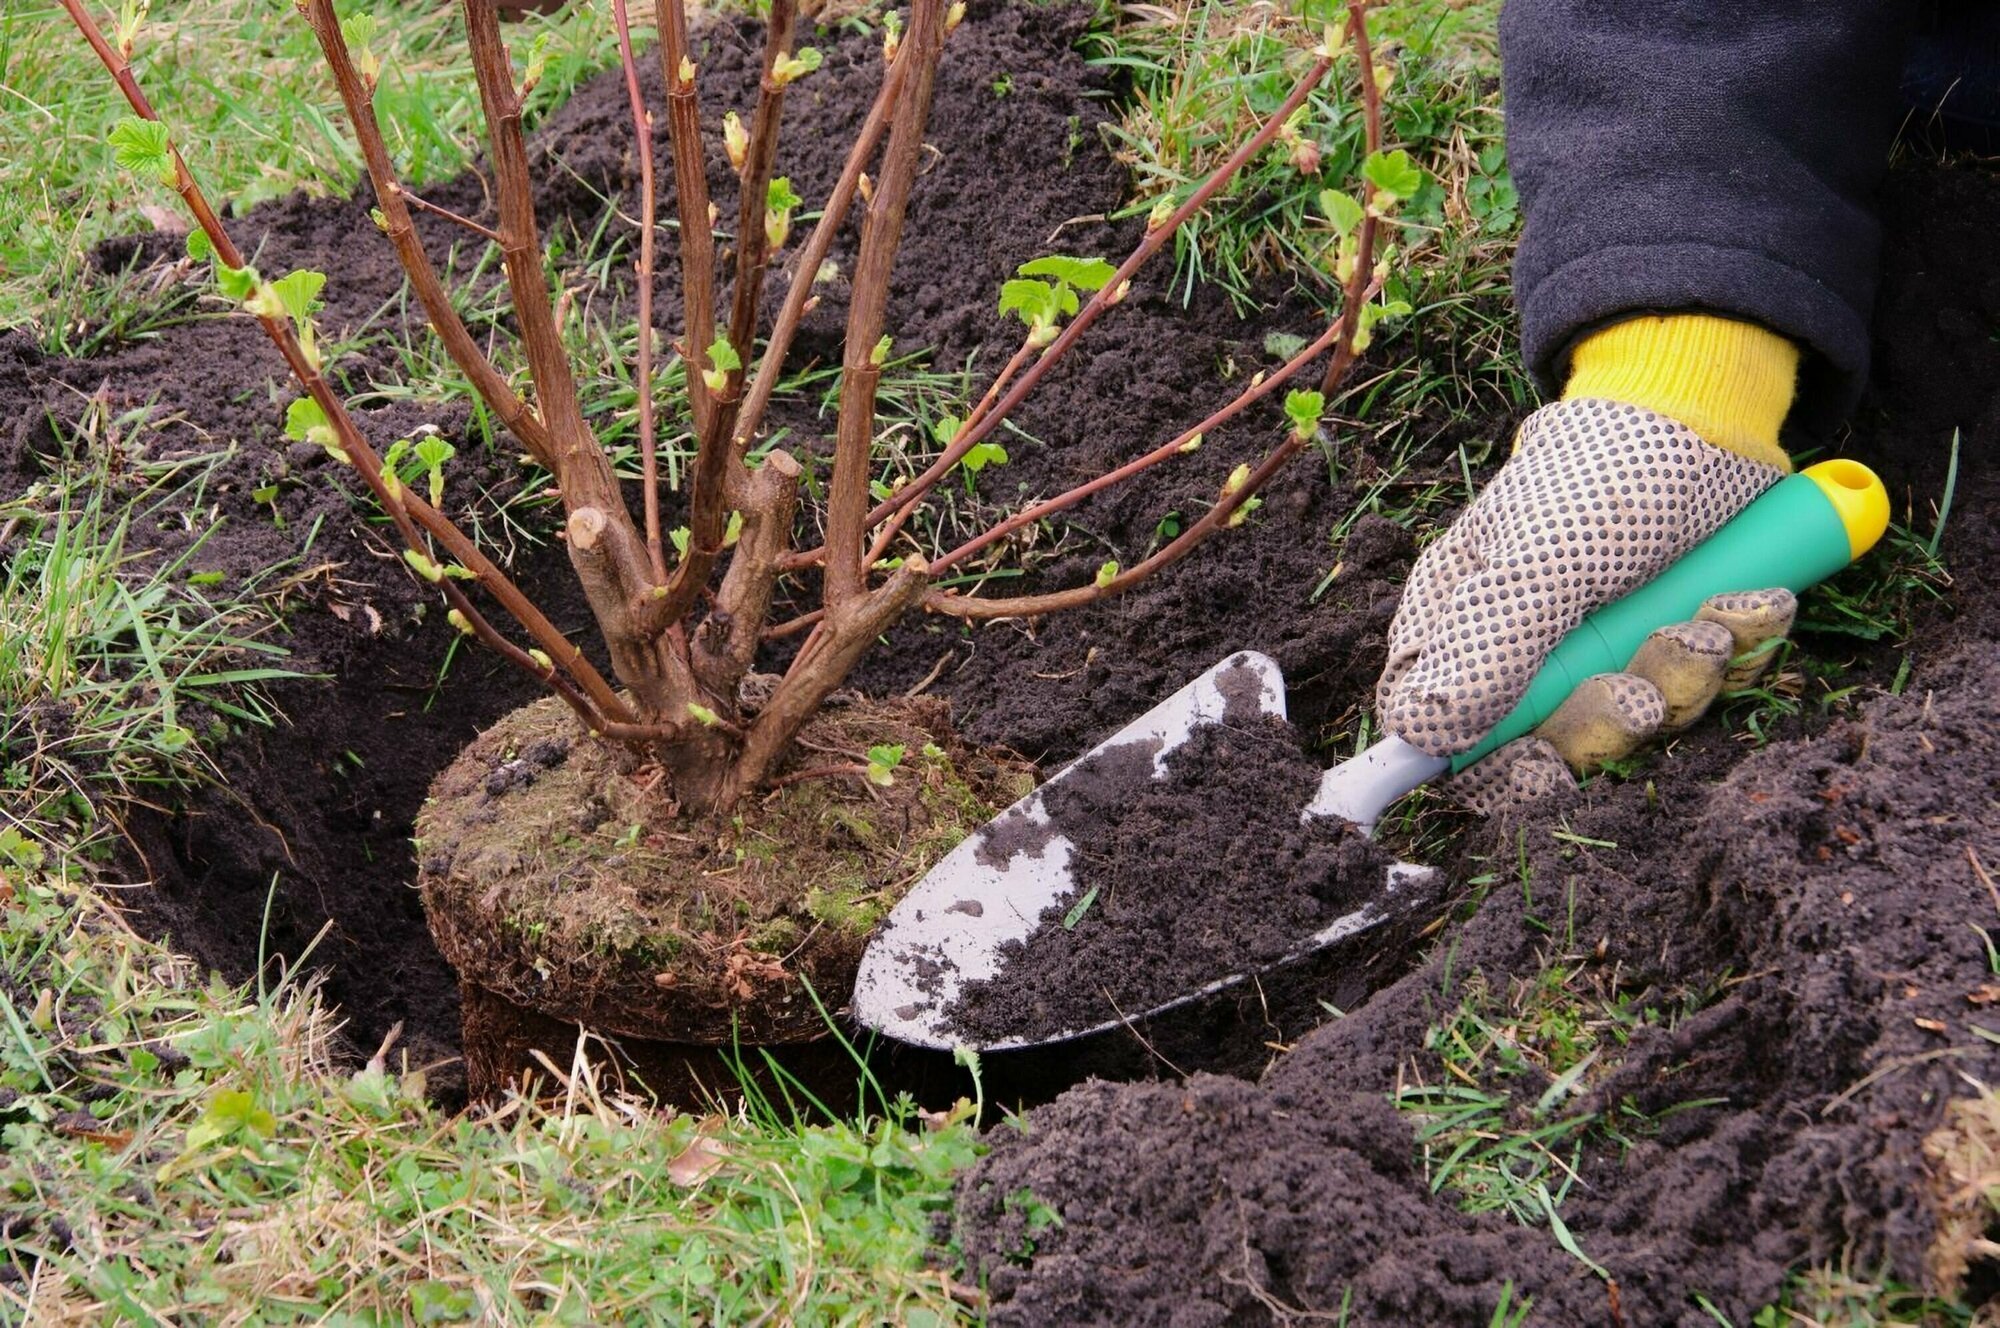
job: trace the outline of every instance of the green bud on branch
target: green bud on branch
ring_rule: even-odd
[[[115,160],[121,168],[153,179],[171,188],[178,184],[178,176],[173,157],[169,129],[159,121],[128,116],[120,119],[107,137]]]

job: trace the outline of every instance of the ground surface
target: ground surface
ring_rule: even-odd
[[[1842,1255],[1916,1279],[1932,1229],[1918,1149],[1951,1095],[2000,1072],[1972,997],[1994,976],[1975,925],[1999,922],[1977,866],[1995,866],[1995,600],[2000,294],[1983,233],[2000,193],[1990,175],[1907,167],[1890,193],[1892,244],[1878,391],[1840,448],[1881,468],[1919,535],[1928,537],[1951,431],[1965,435],[1955,508],[1942,547],[1959,583],[1951,608],[1925,609],[1902,696],[1887,696],[1900,656],[1885,644],[1805,631],[1806,650],[1846,672],[1810,678],[1801,714],[1770,718],[1777,745],[1749,756],[1716,724],[1629,781],[1598,784],[1579,808],[1479,833],[1433,858],[1482,904],[1382,994],[1313,1032],[1319,1005],[1259,1038],[1293,1048],[1262,1078],[1081,1086],[1009,1131],[964,1185],[955,1236],[1006,1322],[1259,1323],[1303,1309],[1360,1323],[1487,1323],[1502,1295],[1532,1295],[1540,1322],[1605,1322],[1608,1290],[1539,1215],[1530,1229],[1432,1192],[1419,1142],[1448,1099],[1392,1092],[1439,1083],[1496,1094],[1495,1132],[1565,1124],[1546,1183],[1574,1245],[1618,1281],[1626,1323],[1712,1323],[1699,1295],[1739,1323],[1778,1294],[1785,1269]],[[292,725],[220,746],[224,786],[137,825],[145,925],[237,977],[255,969],[268,893],[271,952],[296,954],[331,920],[316,954],[362,1048],[400,1021],[420,1060],[451,1055],[457,1024],[454,984],[424,932],[406,836],[427,783],[472,734],[527,694],[489,658],[461,656],[438,683],[449,634],[353,509],[281,442],[279,368],[247,323],[180,327],[82,362],[46,359],[22,336],[0,341],[0,484],[25,486],[60,448],[44,414],[73,421],[100,386],[117,408],[153,403],[152,449],[238,448],[192,510],[223,523],[198,565],[234,577],[299,555],[314,574],[285,618],[294,665],[333,677],[275,689]],[[1356,526],[1342,549],[1326,538],[1389,471],[1364,432],[1342,430],[1337,463],[1302,462],[1243,530],[1120,601],[1059,621],[973,630],[910,622],[860,680],[884,693],[934,677],[966,734],[1052,763],[1075,754],[1235,648],[1275,654],[1293,685],[1292,716],[1310,736],[1347,731],[1372,682],[1412,540],[1385,521]],[[933,136],[941,153],[918,191],[894,304],[899,346],[931,346],[940,366],[1013,344],[991,312],[999,281],[1035,254],[1120,252],[1134,232],[1094,221],[1118,205],[1127,180],[1093,131],[1105,108],[1061,18],[978,8],[949,55]],[[984,482],[1048,493],[1157,442],[1267,360],[1267,330],[1313,330],[1298,307],[1237,324],[1211,293],[1187,312],[1144,284],[1021,416],[1009,466]],[[1143,553],[1169,513],[1201,511],[1233,464],[1268,444],[1270,420],[1232,430],[1156,480],[1086,506],[1061,544],[1038,551],[1032,580],[1062,586]],[[361,327],[399,285],[358,203],[288,200],[257,210],[238,229],[269,269],[315,265],[331,272],[329,324]],[[550,120],[539,143],[564,163],[541,202],[585,229],[629,178],[621,90],[599,81]],[[1518,1029],[1451,1073],[1445,1025],[1497,1028],[1552,968],[1591,998],[1589,1067],[1564,1086],[1506,1047],[1538,1042]],[[822,193],[861,97],[827,97],[787,168],[804,196]],[[1459,443],[1504,438],[1511,416],[1441,420],[1408,483],[1455,484]],[[559,557],[528,547],[522,573],[568,631],[585,624]],[[384,404],[381,437],[430,421],[478,454],[462,405]],[[518,483],[505,447],[454,474],[455,495]],[[724,28],[702,58],[705,72],[743,78],[751,48]],[[836,287],[803,342],[830,352],[842,307]],[[349,364],[351,378],[394,377],[396,358],[380,344]],[[804,396],[780,417],[803,435],[825,430]],[[870,56],[859,40],[830,52],[829,74]],[[480,186],[469,179],[435,196],[474,209]],[[162,527],[135,538],[168,550],[192,536]],[[283,527],[253,492],[277,479]],[[1859,689],[1825,708],[1827,686]]]

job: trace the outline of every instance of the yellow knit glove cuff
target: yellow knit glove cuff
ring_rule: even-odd
[[[1637,316],[1589,335],[1576,345],[1563,399],[1600,399],[1642,407],[1682,423],[1709,443],[1752,460],[1791,470],[1790,461],[1778,444],[1778,435],[1793,399],[1801,353],[1787,338],[1753,324],[1705,314]]]

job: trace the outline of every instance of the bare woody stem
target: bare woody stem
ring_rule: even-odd
[[[714,237],[696,85],[696,67],[691,55],[684,0],[658,0],[656,11],[660,40],[658,49],[668,97],[667,129],[674,164],[685,321],[682,355],[688,367],[688,390],[699,434],[707,419],[712,402],[701,373],[709,367],[707,349],[716,331],[714,283]]]
[[[545,285],[530,169],[521,126],[521,106],[493,0],[464,0],[469,50],[489,137],[489,158],[497,196],[501,250],[514,311],[545,424],[550,431],[555,478],[566,509],[569,552],[620,679],[632,690],[646,716],[682,716],[694,689],[685,665],[654,648],[653,638],[641,630],[635,608],[655,585],[644,538],[633,524],[606,455],[582,415],[576,384]]]
[[[874,196],[868,208],[856,263],[844,348],[844,363],[826,520],[825,603],[834,615],[863,592],[865,584],[864,553],[876,395],[880,374],[879,342],[883,334],[890,284],[908,202],[917,175],[943,38],[943,0],[915,0],[903,43],[915,60],[898,98]]]
[[[657,197],[654,176],[652,119],[639,84],[626,0],[612,0],[620,59],[633,122],[641,185],[640,249],[636,269],[637,300],[636,359],[637,428],[642,471],[644,529],[648,556],[655,581],[664,582],[667,577],[659,507],[656,418],[653,397],[653,298]]]
[[[1355,267],[1344,285],[1342,310],[1349,324],[1346,335],[1338,343],[1319,390],[1330,399],[1334,388],[1344,379],[1355,358],[1354,341],[1356,311],[1368,297],[1366,290],[1373,279],[1373,258],[1377,235],[1376,186],[1363,176],[1363,216],[1358,229]],[[1349,0],[1346,35],[1354,44],[1359,68],[1365,144],[1370,155],[1380,150],[1383,142],[1382,107],[1365,15],[1368,0]]]
[[[401,196],[411,208],[443,219],[471,232],[497,246],[501,242],[498,232],[483,224],[450,209],[429,201],[405,188],[398,186]]]
[[[482,352],[461,320],[417,233],[409,209],[414,204],[472,228],[497,242],[498,233],[414,197],[401,187],[374,108],[372,87],[355,65],[330,0],[307,0],[305,13],[328,63],[363,155],[389,239],[432,328],[450,356],[484,402],[542,464],[553,472],[549,434],[538,415],[522,400]]]
[[[1015,531],[1039,522],[1183,453],[1188,444],[1225,426],[1253,405],[1271,395],[1346,336],[1345,319],[1336,319],[1322,334],[1287,361],[1219,409],[1159,447],[1063,493],[1017,512],[932,562],[934,576],[954,566]],[[1363,298],[1371,298],[1377,287],[1369,287]]]
[[[1026,617],[1079,607],[1116,595],[1183,559],[1218,530],[1228,527],[1233,515],[1311,440],[1294,429],[1258,463],[1241,485],[1223,494],[1219,501],[1164,548],[1105,582],[1042,595],[985,601],[947,592],[930,592],[925,599],[925,608],[956,617],[981,619]],[[1354,344],[1366,303],[1373,293],[1375,226],[1363,223],[1357,234],[1355,270],[1344,287],[1343,306],[1333,326],[1303,356],[1315,355],[1331,341],[1332,354],[1321,391],[1329,396],[1347,377],[1357,359]],[[1379,152],[1382,142],[1380,99],[1365,35],[1365,0],[1349,0],[1348,34],[1357,39],[1367,152]],[[1285,367],[1292,373],[1304,365],[1299,356]],[[1226,410],[1233,412],[1248,404],[1241,397]],[[1375,191],[1368,185],[1366,197],[1372,204]],[[1080,500],[1081,494],[1063,495],[1066,499]],[[1374,221],[1372,205],[1366,223]]]
[[[734,289],[729,329],[730,342],[747,364],[755,337],[761,293],[770,252],[765,223],[769,182],[773,177],[778,136],[786,85],[775,76],[776,64],[789,53],[797,0],[771,0],[759,98],[752,119],[740,181]],[[740,382],[741,370],[732,372],[732,382]]]
[[[888,126],[890,115],[913,57],[906,45],[887,71],[880,91],[852,145],[840,176],[809,239],[799,255],[792,282],[755,375],[739,409],[734,429],[733,452],[740,457],[748,448],[779,382],[787,354],[811,295],[812,286],[851,205],[859,180]]]
[[[868,514],[867,525],[871,527],[916,502],[943,480],[971,449],[989,437],[1034,389],[1105,311],[1123,299],[1133,276],[1246,164],[1279,135],[1285,123],[1330,71],[1331,61],[1323,56],[1300,78],[1287,97],[1256,134],[1239,147],[1161,224],[1150,229],[1108,282],[1090,298],[1042,354],[978,423],[963,431],[923,473]]]

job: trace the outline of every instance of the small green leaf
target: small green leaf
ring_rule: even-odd
[[[893,342],[893,338],[885,333],[871,350],[870,357],[870,365],[880,367],[888,361]]]
[[[956,415],[946,415],[931,424],[931,432],[934,440],[942,445],[948,445],[963,427],[964,421]]]
[[[688,527],[682,526],[676,528],[669,532],[669,539],[680,556],[685,557],[687,553],[691,537],[691,533]]]
[[[767,185],[766,207],[769,211],[777,213],[789,213],[800,206],[804,200],[794,191],[790,178],[783,176],[778,176],[770,179]]]
[[[742,368],[742,361],[738,352],[726,337],[718,335],[708,348],[707,353],[710,364],[716,368],[725,371],[734,371]]]
[[[1114,266],[1102,258],[1050,255],[1023,264],[1017,270],[1018,275],[1024,277],[1048,277],[1086,291],[1095,292],[1108,284],[1118,271]]]
[[[441,582],[444,576],[444,570],[424,553],[414,549],[405,549],[403,556],[408,565],[427,581],[436,584]]]
[[[1002,445],[988,441],[975,445],[967,451],[960,463],[969,474],[978,474],[990,465],[1006,465],[1009,461],[1009,455]]]
[[[188,232],[185,244],[188,257],[197,262],[209,261],[214,255],[213,244],[205,231],[198,227]]]
[[[537,34],[530,46],[524,65],[521,90],[524,95],[538,85],[545,71],[550,34],[545,30]]]
[[[1344,236],[1354,231],[1364,218],[1364,210],[1361,204],[1348,193],[1333,189],[1326,189],[1319,192],[1319,202],[1321,209],[1338,233]]]
[[[1309,437],[1318,427],[1324,408],[1324,395],[1317,391],[1292,390],[1287,392],[1284,404],[1286,416],[1292,423],[1294,432],[1302,437]]]
[[[1423,186],[1424,174],[1406,150],[1398,149],[1393,151],[1371,153],[1363,163],[1362,174],[1380,193],[1391,196],[1388,201],[1407,199],[1414,196]]]
[[[332,441],[332,432],[328,419],[319,404],[311,397],[302,397],[291,402],[286,411],[285,434],[294,441],[327,443]]]
[[[693,702],[687,702],[686,708],[690,716],[697,722],[705,727],[714,727],[720,724],[720,717],[715,711],[703,705]]]
[[[306,321],[319,306],[319,296],[327,280],[325,273],[309,270],[298,270],[268,285],[282,312],[290,316],[295,325],[302,328]]]
[[[823,53],[814,47],[800,47],[794,55],[782,58],[775,62],[772,72],[773,79],[780,87],[789,84],[820,68],[823,63]]]
[[[150,177],[170,187],[178,182],[172,156],[170,134],[165,124],[128,115],[115,125],[107,138],[117,163],[123,169]]]
[[[1094,583],[1097,588],[1102,589],[1110,586],[1119,574],[1121,565],[1115,560],[1108,560],[1100,566],[1095,576]]]
[[[892,786],[894,780],[893,771],[901,765],[906,749],[903,745],[875,745],[868,749],[866,776],[871,783],[884,787]]]
[[[453,445],[437,435],[428,435],[415,442],[413,454],[426,471],[435,471],[453,459],[456,450]]]
[[[1383,320],[1408,317],[1412,311],[1410,304],[1403,300],[1391,300],[1386,302],[1368,304],[1361,310],[1360,328],[1367,331]]]
[[[744,517],[742,511],[732,511],[727,521],[722,543],[722,547],[726,549],[734,547],[740,539],[744,524]]]
[[[379,22],[373,15],[361,12],[340,21],[340,30],[356,69],[371,86],[380,78],[380,60],[372,47],[372,41],[379,29]]]
[[[247,265],[241,268],[233,268],[226,265],[217,264],[217,280],[219,289],[226,298],[239,302],[249,299],[260,283],[261,279],[256,269]]]
[[[1098,896],[1099,887],[1093,886],[1084,895],[1063,917],[1063,926],[1065,930],[1072,930],[1088,911]]]

